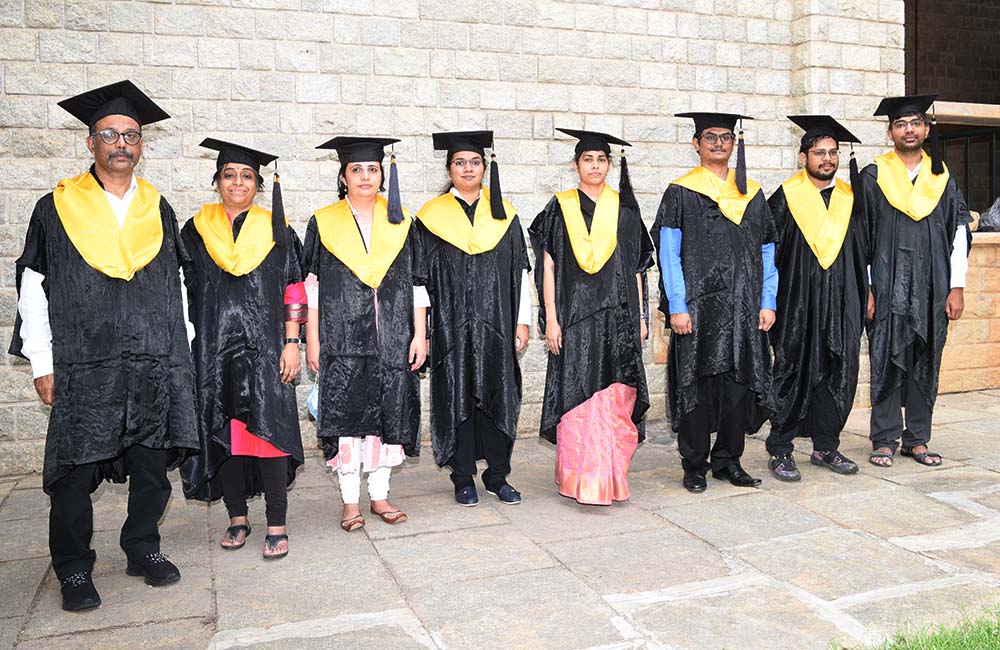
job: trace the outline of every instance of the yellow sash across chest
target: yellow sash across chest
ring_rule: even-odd
[[[475,211],[473,223],[470,222],[462,207],[452,193],[447,193],[427,202],[417,214],[416,218],[432,233],[468,254],[473,255],[491,251],[506,234],[517,212],[509,202],[502,201],[507,218],[502,220],[493,218],[490,209],[490,198],[488,189],[483,188]]]
[[[274,246],[271,212],[255,205],[250,208],[236,240],[234,241],[231,224],[222,204],[204,204],[201,209],[193,218],[195,227],[201,237],[210,256],[221,269],[234,276],[246,275],[256,269],[264,260]]]
[[[582,212],[578,190],[574,189],[555,194],[559,203],[572,250],[580,268],[591,275],[600,271],[613,254],[617,244],[617,233],[619,213],[619,194],[605,184],[598,198],[595,209],[591,227],[588,232]]]
[[[891,151],[874,159],[878,172],[877,184],[890,204],[916,221],[920,221],[931,213],[937,206],[947,186],[950,175],[946,165],[943,174],[934,175],[931,170],[932,164],[929,156],[923,151],[921,167],[915,182],[911,182],[908,170],[905,165],[895,152]]]
[[[809,178],[804,170],[782,183],[789,210],[809,246],[823,269],[828,269],[838,257],[849,227],[853,204],[853,193],[850,185],[838,179],[831,195],[829,208],[825,204],[819,190]]]
[[[91,173],[87,172],[76,177],[61,180],[53,193],[54,204],[59,218],[71,242],[87,264],[107,276],[128,281],[155,258],[162,246],[163,230],[159,207],[160,194],[153,185],[136,176],[137,190],[131,202],[123,225],[119,225],[105,192]]]
[[[346,199],[320,209],[314,213],[321,241],[326,249],[349,268],[363,283],[372,288],[378,288],[393,263],[405,244],[412,221],[409,211],[403,209],[404,217],[400,224],[392,224],[388,219],[388,202],[384,197],[378,196],[375,203],[370,241],[370,250],[367,249],[351,208]]]
[[[723,215],[738,226],[741,222],[747,206],[761,188],[759,184],[747,179],[747,191],[745,195],[740,193],[735,183],[735,170],[729,169],[726,182],[722,180],[714,173],[702,166],[698,166],[685,175],[677,179],[673,183],[703,195],[717,203]]]

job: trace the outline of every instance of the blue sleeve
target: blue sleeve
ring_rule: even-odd
[[[776,298],[779,280],[778,273],[774,262],[775,248],[774,243],[767,243],[762,245],[761,249],[763,265],[763,282],[761,302],[761,309],[776,310]]]
[[[670,314],[685,313],[689,310],[686,303],[686,288],[680,257],[682,234],[680,229],[662,227],[660,231],[660,265],[663,284],[669,303]]]

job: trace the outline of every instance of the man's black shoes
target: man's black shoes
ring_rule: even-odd
[[[733,463],[720,469],[713,469],[713,477],[719,480],[727,480],[733,485],[739,487],[757,487],[761,484],[761,480],[752,477],[741,467],[739,463]]]
[[[689,492],[696,493],[704,492],[707,488],[707,483],[705,475],[703,472],[695,470],[685,470],[682,484]]]
[[[156,587],[163,586],[179,581],[180,573],[177,567],[162,554],[158,552],[134,559],[129,557],[126,572],[128,576],[142,576],[147,585]]]
[[[90,571],[81,571],[68,576],[61,581],[62,609],[66,611],[82,611],[92,609],[101,605],[101,599],[96,589]]]

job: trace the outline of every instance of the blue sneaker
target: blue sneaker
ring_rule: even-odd
[[[487,489],[488,493],[498,497],[501,502],[507,505],[515,505],[521,503],[521,494],[508,484],[505,484],[495,491]]]
[[[479,501],[477,492],[475,486],[466,486],[455,489],[455,499],[458,504],[462,506],[469,507],[476,506]]]

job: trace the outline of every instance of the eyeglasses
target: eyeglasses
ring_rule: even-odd
[[[925,122],[922,118],[915,118],[910,120],[897,120],[892,123],[892,129],[903,131],[913,128],[914,130],[923,126]]]
[[[720,142],[724,144],[728,144],[732,143],[734,139],[734,135],[730,133],[717,134],[713,133],[705,133],[700,138],[710,145]]]
[[[828,150],[816,149],[809,152],[809,153],[814,156],[821,159],[829,157],[829,158],[834,159],[839,158],[839,150],[835,149]]]
[[[478,158],[466,160],[467,159],[457,159],[452,161],[452,164],[459,169],[463,169],[467,166],[473,169],[477,169],[483,165],[483,160]]]
[[[118,132],[113,129],[109,128],[97,132],[93,135],[99,136],[102,141],[109,146],[117,143],[119,138],[124,139],[125,143],[129,145],[134,146],[138,144],[142,138],[141,132],[132,130],[124,132]]]

